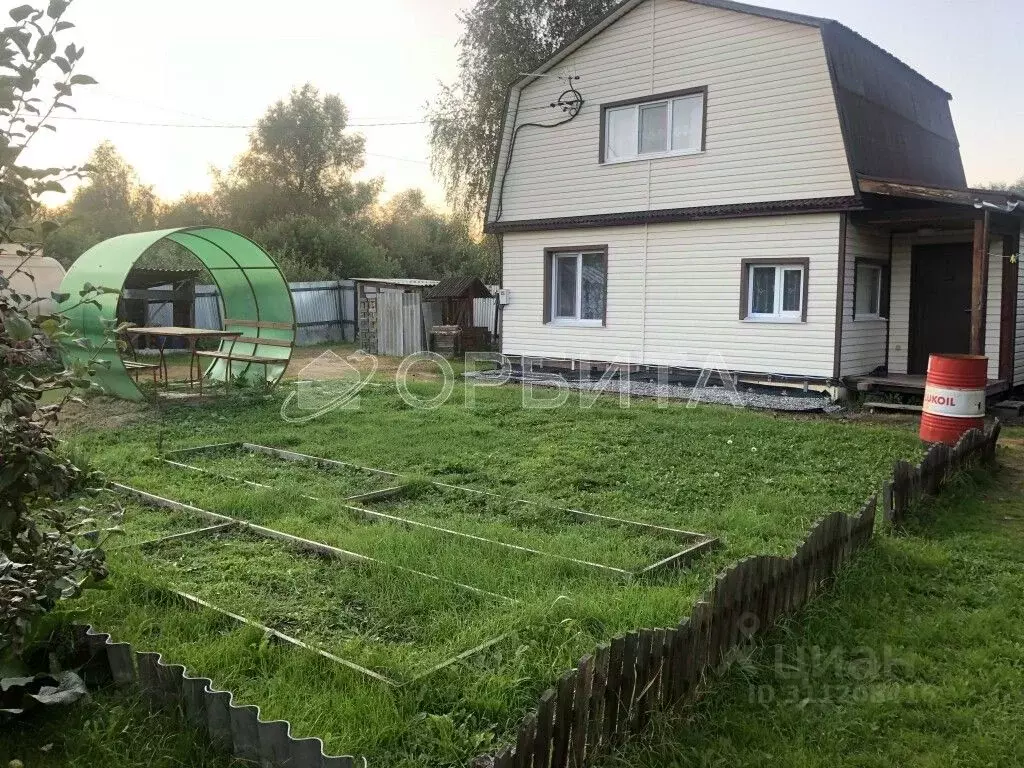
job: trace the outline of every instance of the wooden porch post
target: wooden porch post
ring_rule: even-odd
[[[1011,387],[1015,365],[1016,330],[1018,294],[1019,264],[1012,256],[1018,251],[1019,235],[1004,235],[1002,252],[1003,262],[1000,321],[999,378]]]
[[[971,355],[983,355],[985,348],[985,321],[987,305],[988,257],[988,245],[990,220],[989,211],[985,210],[982,215],[974,220],[972,264],[970,349]]]

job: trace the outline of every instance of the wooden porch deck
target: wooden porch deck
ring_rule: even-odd
[[[889,374],[880,376],[861,376],[849,377],[857,392],[891,392],[904,394],[923,395],[925,387],[925,375],[894,374]],[[1002,379],[989,379],[986,386],[986,396],[993,396],[999,395],[1007,391],[1009,387],[1006,381]]]

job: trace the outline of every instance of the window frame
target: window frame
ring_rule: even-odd
[[[600,111],[599,142],[599,165],[611,165],[669,157],[692,156],[706,152],[707,117],[707,98],[708,88],[706,85],[602,104]],[[700,145],[698,149],[667,150],[640,154],[640,111],[642,107],[663,104],[667,105],[668,118],[667,127],[667,143],[671,145],[674,114],[671,102],[675,99],[698,95],[702,96]],[[607,145],[608,137],[607,128],[608,112],[632,107],[636,114],[636,154],[627,158],[607,159]]]
[[[607,323],[608,299],[608,245],[599,245],[544,248],[543,315],[544,325],[575,327],[604,327]],[[603,287],[604,295],[603,312],[601,318],[582,318],[582,283],[583,277],[582,260],[585,255],[599,255],[603,263]],[[577,260],[576,281],[576,315],[571,317],[557,315],[557,273],[554,267],[557,259],[575,256]]]
[[[890,264],[884,260],[858,257],[854,259],[854,266],[851,307],[853,321],[888,321],[890,312],[889,301],[890,285]],[[857,274],[861,267],[866,267],[877,269],[879,274],[878,309],[877,313],[858,313],[857,306],[858,293],[857,288]]]
[[[810,258],[765,258],[741,259],[739,320],[747,322],[758,323],[807,323],[807,305],[809,293]],[[755,267],[765,268],[773,266],[776,270],[774,313],[755,313],[750,310],[753,299],[753,289],[752,285]],[[798,269],[801,273],[800,310],[781,311],[784,287],[784,271]]]

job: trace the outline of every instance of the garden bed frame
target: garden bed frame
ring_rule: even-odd
[[[402,496],[409,486],[400,482],[401,477],[398,473],[246,442],[238,442],[199,446],[166,452],[161,458],[167,465],[241,483],[265,490],[280,490],[272,486],[209,470],[170,458],[227,450],[242,450],[283,460],[309,464],[322,468],[347,468],[395,479],[395,486],[342,498],[342,508],[365,519],[381,520],[430,530],[538,556],[565,561],[628,579],[648,576],[667,569],[684,567],[697,557],[719,546],[719,538],[706,534],[561,507],[551,507],[557,511],[569,513],[581,522],[624,526],[643,533],[674,539],[686,545],[683,549],[654,563],[632,570],[596,563],[446,528],[358,506],[359,502],[377,501]],[[545,506],[538,502],[507,497],[497,493],[436,481],[430,481],[435,488],[455,491],[509,501],[515,504],[534,506]],[[303,498],[319,502],[325,500],[302,493]]]
[[[480,596],[517,604],[517,599],[430,574],[275,530],[169,499],[121,484],[110,483],[111,489],[154,508],[188,513],[219,523],[215,525],[126,545],[116,549],[125,550],[135,548],[143,551],[166,542],[211,535],[234,530],[248,532],[260,537],[282,542],[287,545],[305,552],[346,562],[360,562],[382,566],[470,591]],[[316,654],[390,687],[399,688],[418,682],[431,675],[498,644],[508,637],[507,632],[489,639],[404,680],[400,680],[387,676],[251,619],[232,612],[195,596],[172,587],[165,590],[169,595],[195,606],[213,611],[242,624],[259,629],[275,641],[291,645]]]

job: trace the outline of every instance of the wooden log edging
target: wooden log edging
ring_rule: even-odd
[[[996,421],[988,430],[967,432],[954,448],[932,445],[918,466],[896,462],[893,477],[852,516],[837,511],[817,521],[791,558],[762,555],[744,558],[719,574],[688,616],[675,627],[637,630],[616,638],[587,655],[541,696],[537,708],[522,720],[514,742],[495,754],[485,754],[472,761],[474,766],[492,768],[581,768],[623,741],[628,735],[644,728],[653,712],[693,703],[709,675],[724,666],[736,650],[773,626],[780,617],[798,612],[833,580],[839,570],[873,539],[878,506],[887,524],[899,524],[924,496],[938,494],[954,474],[981,461],[993,461],[1001,425]]]
[[[1001,423],[997,420],[986,430],[971,430],[965,433],[953,447],[933,443],[917,466],[901,460],[894,463],[893,476],[884,489],[884,521],[891,526],[899,526],[906,522],[913,508],[927,496],[936,496],[956,474],[981,462],[992,462],[995,458],[996,445],[1001,431]]]
[[[283,720],[262,720],[259,707],[235,704],[232,692],[216,690],[211,679],[191,676],[183,665],[165,663],[160,653],[136,651],[130,644],[114,642],[109,634],[98,632],[91,627],[78,625],[74,629],[77,643],[84,658],[83,676],[90,685],[112,683],[122,687],[138,686],[143,699],[152,709],[178,710],[187,724],[198,732],[215,749],[260,766],[288,768],[351,768],[368,765],[365,757],[332,756],[325,753],[323,742],[318,738],[295,738],[291,733],[291,723]]]

